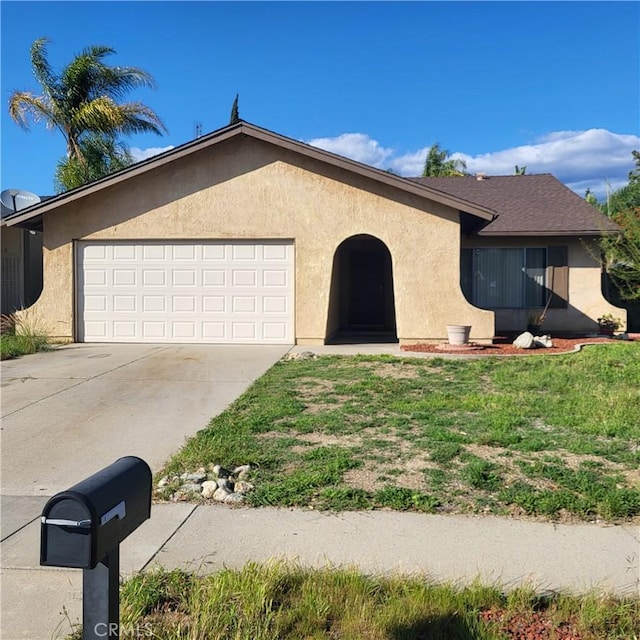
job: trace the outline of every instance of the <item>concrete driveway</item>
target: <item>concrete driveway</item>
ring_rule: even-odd
[[[2,418],[1,491],[3,496],[51,496],[125,455],[135,455],[145,459],[154,472],[196,432],[201,429],[289,350],[289,346],[174,345],[170,346],[109,344],[105,345],[76,344],[2,363]]]

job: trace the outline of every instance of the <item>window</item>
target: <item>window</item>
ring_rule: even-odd
[[[490,309],[507,308],[527,308],[544,307],[547,301],[546,275],[547,271],[547,250],[543,248],[478,248],[470,251],[471,256],[467,255],[467,268],[470,268],[470,277],[464,278],[463,288],[469,300],[476,306]]]

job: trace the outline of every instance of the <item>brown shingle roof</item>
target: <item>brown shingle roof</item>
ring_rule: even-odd
[[[411,178],[420,183],[495,210],[498,215],[477,233],[482,236],[529,235],[597,235],[619,231],[619,227],[612,221],[550,174],[517,176],[487,176],[480,180],[476,176]]]

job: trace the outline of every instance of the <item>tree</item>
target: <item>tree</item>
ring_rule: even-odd
[[[466,174],[466,163],[462,160],[449,158],[449,152],[440,148],[439,143],[435,143],[430,148],[427,154],[422,175],[424,177],[457,176],[462,176]]]
[[[154,87],[153,77],[143,70],[133,67],[111,66],[105,64],[104,58],[115,53],[112,48],[101,46],[88,46],[57,74],[47,60],[47,38],[40,38],[33,43],[30,50],[32,70],[42,90],[41,96],[27,91],[15,91],[9,98],[9,112],[12,119],[22,128],[28,131],[30,120],[36,123],[43,120],[48,128],[57,130],[63,135],[66,145],[66,161],[61,161],[56,172],[56,181],[63,190],[76,187],[78,179],[97,179],[124,163],[131,164],[132,158],[118,139],[119,135],[150,132],[160,135],[167,129],[154,111],[140,102],[120,102],[124,95],[139,87]],[[66,182],[68,174],[74,176],[73,180]]]
[[[632,157],[634,158],[635,166],[633,170],[629,172],[628,177],[630,186],[639,182],[640,182],[640,151],[634,150],[632,153]]]
[[[230,116],[230,120],[229,124],[232,125],[237,123],[240,121],[238,105],[239,94],[236,94],[232,107]]]
[[[56,190],[60,192],[76,188],[127,167],[133,164],[134,160],[124,143],[118,143],[114,137],[101,134],[88,134],[82,137],[79,144],[84,160],[73,157],[67,157],[60,160],[57,165],[54,178]]]
[[[602,236],[600,243],[603,265],[623,300],[640,300],[640,153],[633,151],[636,167],[629,175],[629,184],[608,195],[606,201],[601,203],[595,199],[589,190],[584,197],[617,223],[623,231],[619,234],[607,234]]]

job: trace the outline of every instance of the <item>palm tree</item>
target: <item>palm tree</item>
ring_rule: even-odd
[[[425,162],[422,177],[464,176],[466,172],[466,164],[464,160],[448,158],[450,152],[441,148],[437,142],[429,148]]]
[[[118,102],[124,95],[138,87],[154,87],[153,77],[143,70],[133,67],[108,66],[103,60],[106,56],[116,53],[114,49],[103,46],[88,46],[59,73],[54,72],[47,58],[47,38],[40,38],[33,43],[30,50],[32,70],[42,89],[42,96],[26,91],[16,91],[9,97],[9,115],[22,129],[29,130],[29,120],[36,122],[44,121],[48,128],[60,131],[65,139],[67,150],[67,160],[73,164],[85,165],[85,176],[93,176],[100,167],[88,167],[89,162],[94,162],[99,148],[110,149],[116,154],[103,163],[102,170],[108,170],[112,160],[131,161],[129,154],[115,152],[120,146],[117,136],[148,132],[160,135],[167,129],[154,111],[140,102]],[[60,182],[64,189],[79,185]]]
[[[57,192],[61,192],[78,187],[130,166],[135,162],[126,146],[122,143],[117,141],[113,136],[92,133],[82,136],[79,144],[82,159],[75,157],[65,157],[58,162],[55,173],[54,181]]]

